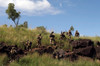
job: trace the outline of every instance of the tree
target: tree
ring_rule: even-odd
[[[40,26],[35,28],[42,33],[46,32],[46,28],[44,26]]]
[[[7,27],[9,25],[5,24],[4,23],[3,27]]]
[[[25,28],[28,28],[28,22],[26,20],[23,25]]]
[[[9,3],[8,6],[8,10],[7,8],[6,12],[8,15],[8,19],[11,19],[14,23],[16,26],[17,27],[19,23],[20,16],[20,12],[18,12],[14,9],[15,5],[13,3]]]
[[[26,21],[22,24],[18,25],[18,27],[19,27],[22,28],[20,27],[28,28],[28,22]]]
[[[74,27],[72,25],[70,28],[71,31],[74,31]]]

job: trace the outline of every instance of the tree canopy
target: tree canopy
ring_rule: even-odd
[[[70,28],[71,31],[74,31],[74,27],[72,25]]]
[[[20,16],[20,12],[17,12],[15,8],[15,5],[13,3],[9,3],[8,5],[8,9],[6,11],[7,15],[8,13],[8,18],[12,20],[17,27],[18,25]]]

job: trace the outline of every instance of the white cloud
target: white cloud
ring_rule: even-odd
[[[57,14],[61,12],[62,11],[58,10],[51,5],[48,0],[0,0],[0,8],[7,8],[9,3],[14,3],[15,4],[15,8],[20,11],[21,11],[22,14],[29,15],[27,14],[36,15],[49,14]]]

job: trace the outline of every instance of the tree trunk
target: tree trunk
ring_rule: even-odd
[[[19,19],[20,19],[18,16],[17,25],[17,27],[19,23]]]
[[[13,21],[17,28],[17,26],[18,26],[15,21],[16,20]]]

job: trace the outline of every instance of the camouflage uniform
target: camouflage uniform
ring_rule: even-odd
[[[62,49],[56,49],[53,53],[53,58],[60,59],[65,57],[65,53],[67,53]]]
[[[55,44],[55,38],[54,40],[55,37],[54,32],[51,32],[50,37],[49,35],[50,39],[50,44]]]
[[[32,42],[31,42],[28,40],[27,39],[26,46],[26,50],[32,49],[31,48]]]
[[[66,38],[65,33],[66,32],[61,32],[60,38],[61,40]]]
[[[17,52],[17,48],[16,47],[12,47],[10,51],[10,57],[11,59],[15,59],[15,56]]]
[[[68,31],[68,35],[71,39],[72,32],[71,34],[71,30]]]
[[[32,43],[31,41],[28,46],[28,50],[31,49]]]
[[[12,54],[16,53],[16,48],[14,47],[12,47],[10,53]]]
[[[75,37],[79,37],[79,33],[76,29],[75,36]]]
[[[40,46],[41,45],[41,41],[42,37],[41,35],[42,34],[38,35],[37,40],[37,41],[38,44],[36,45]]]

